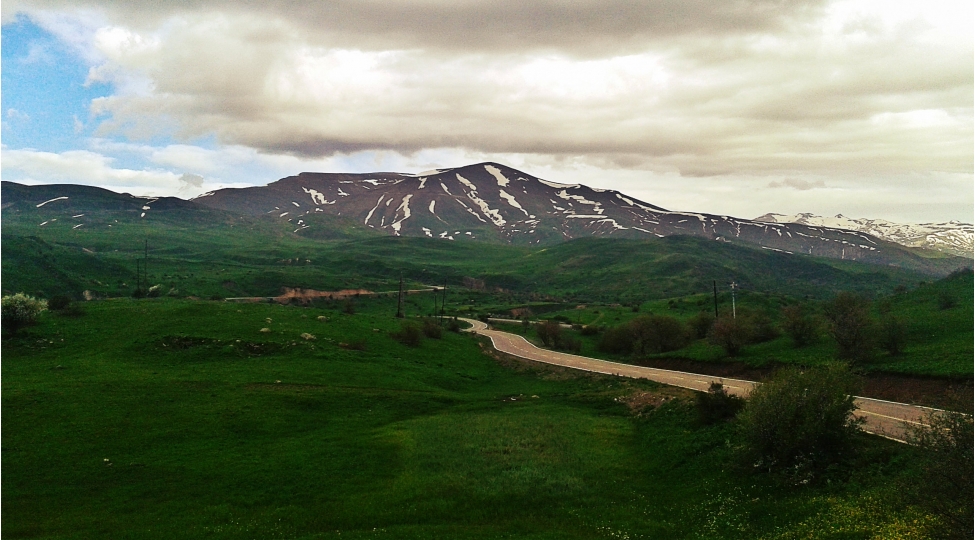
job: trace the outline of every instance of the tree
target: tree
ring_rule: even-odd
[[[700,312],[688,320],[688,326],[692,334],[695,339],[702,339],[706,337],[715,320],[714,316],[710,313],[706,311],[700,311]]]
[[[13,333],[24,327],[35,324],[40,313],[47,309],[47,301],[40,299],[36,299],[22,293],[18,293],[13,295],[3,296],[0,300],[0,323],[4,329],[8,330]]]
[[[807,309],[801,305],[791,305],[782,308],[782,327],[784,331],[792,340],[794,347],[799,348],[809,345],[817,340],[819,329],[815,319],[809,314]]]
[[[604,330],[597,347],[602,351],[615,354],[632,354],[634,338],[629,325],[621,325],[614,327],[609,327]]]
[[[845,364],[835,363],[826,366],[803,370],[794,367],[780,370],[774,377],[753,390],[738,418],[745,459],[750,466],[786,475],[798,483],[806,483],[814,479],[818,473],[844,457],[852,450],[853,438],[859,431],[862,420],[854,418],[852,413],[856,408],[853,395],[859,387],[859,382]]]
[[[561,325],[556,321],[549,320],[535,325],[536,333],[546,347],[559,347],[561,336]]]
[[[956,412],[944,411],[933,411],[926,419],[925,425],[914,426],[909,433],[908,442],[919,448],[922,473],[909,488],[919,503],[940,517],[947,537],[952,538],[971,538],[973,527],[973,440],[975,435],[972,416]]]
[[[741,350],[750,340],[750,331],[745,320],[725,316],[717,319],[712,326],[708,334],[708,339],[709,343],[723,348],[729,356],[736,356]]]
[[[848,292],[842,292],[824,306],[824,315],[828,321],[829,331],[837,344],[840,358],[855,361],[863,361],[869,358],[875,345],[874,337],[875,333],[873,322],[869,315],[870,301],[861,295]]]
[[[635,318],[628,324],[633,341],[634,352],[641,355],[674,351],[686,346],[688,339],[687,330],[680,321],[670,316],[654,315],[646,315]]]
[[[903,349],[906,338],[906,326],[901,318],[888,313],[882,317],[880,326],[879,345],[892,356],[900,355]]]

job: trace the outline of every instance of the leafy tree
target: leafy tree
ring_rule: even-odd
[[[696,339],[702,339],[706,337],[715,320],[713,315],[706,311],[700,311],[700,312],[688,320],[688,326],[692,336]]]
[[[785,475],[797,483],[807,483],[828,466],[849,454],[853,447],[853,437],[859,432],[862,419],[855,419],[852,413],[856,408],[853,395],[859,387],[859,382],[845,364],[835,363],[830,365],[805,370],[790,368],[781,370],[771,379],[754,389],[738,417],[745,459],[750,466]]]
[[[619,354],[630,354],[633,350],[634,337],[629,326],[624,325],[613,327],[609,327],[604,330],[598,345],[599,350],[610,353]]]
[[[904,344],[906,340],[906,329],[904,321],[900,318],[891,314],[887,314],[881,320],[879,340],[880,346],[892,356],[898,356],[903,350]]]
[[[725,316],[717,319],[712,326],[708,334],[708,339],[709,343],[723,348],[729,356],[736,356],[741,350],[751,339],[750,330],[745,319],[738,319]]]
[[[22,328],[36,323],[36,321],[41,312],[47,309],[47,302],[41,299],[36,299],[22,293],[18,293],[13,295],[3,296],[0,300],[0,312],[2,315],[0,322],[3,328],[15,333]]]
[[[536,333],[546,347],[558,347],[561,339],[561,327],[558,321],[550,320],[535,325]]]
[[[936,411],[927,416],[926,424],[913,427],[909,433],[908,442],[918,447],[922,473],[910,487],[918,503],[930,510],[941,518],[944,536],[950,538],[971,538],[973,529],[973,490],[973,441],[975,435],[972,416],[961,413],[945,411]]]
[[[827,319],[830,333],[838,345],[840,358],[855,361],[863,361],[869,358],[875,345],[875,331],[874,324],[869,314],[870,304],[869,300],[858,294],[847,292],[842,292],[824,306],[824,315]]]
[[[792,340],[794,347],[799,348],[803,347],[815,342],[818,338],[819,326],[816,321],[804,306],[800,305],[791,305],[782,308],[782,326],[784,331]]]
[[[48,300],[48,309],[55,311],[59,311],[67,309],[71,305],[72,301],[71,298],[65,295],[56,295]]]
[[[659,353],[677,350],[687,345],[688,339],[687,330],[681,322],[673,317],[658,315],[639,316],[628,323],[633,341],[634,352],[643,355],[650,353]]]

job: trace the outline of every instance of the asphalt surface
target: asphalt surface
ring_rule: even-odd
[[[460,319],[472,325],[470,331],[490,338],[495,349],[501,352],[526,359],[585,371],[632,378],[643,378],[670,385],[698,391],[707,391],[712,382],[721,382],[729,393],[745,397],[760,383],[750,381],[624,364],[538,348],[521,336],[501,331],[489,329],[486,323],[470,319]],[[864,431],[900,442],[905,442],[910,425],[923,424],[926,415],[935,409],[925,407],[856,396],[855,401],[857,408],[854,415],[865,419],[863,426]]]

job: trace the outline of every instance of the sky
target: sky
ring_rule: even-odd
[[[729,3],[700,0],[178,0],[142,2],[127,0],[5,0],[2,4],[0,95],[2,102],[2,179],[27,183],[78,183],[141,195],[194,196],[217,188],[261,185],[301,172],[416,172],[493,160],[552,181],[617,190],[664,208],[752,218],[769,212],[821,214],[909,222],[973,221],[975,17],[971,0],[737,0]]]

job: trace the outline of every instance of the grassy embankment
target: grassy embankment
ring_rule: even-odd
[[[510,368],[484,354],[473,337],[451,334],[409,349],[387,336],[397,325],[389,299],[360,300],[355,316],[324,309],[163,299],[85,303],[83,316],[68,317],[46,312],[38,325],[3,341],[3,525],[7,538],[498,538],[676,538],[921,537],[929,518],[897,498],[898,486],[912,482],[911,448],[865,436],[857,462],[833,474],[833,483],[811,487],[786,487],[733,466],[734,425],[697,426],[684,394],[652,384],[537,367]],[[635,395],[678,398],[636,414],[624,403]],[[366,342],[366,350],[351,350],[344,344]]]

